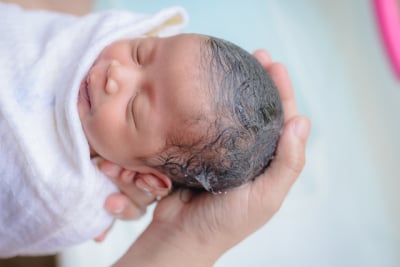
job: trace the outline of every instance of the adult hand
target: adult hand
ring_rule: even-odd
[[[117,219],[126,220],[132,220],[140,218],[141,216],[145,214],[147,206],[154,202],[156,197],[164,197],[160,192],[150,192],[147,188],[143,188],[140,184],[136,185],[133,181],[133,173],[128,171],[109,161],[105,160],[99,163],[99,169],[105,174],[114,182],[121,192],[110,195],[105,201],[104,208]],[[102,242],[106,237],[112,226],[111,226],[100,235],[95,238],[95,242]]]
[[[254,54],[272,76],[279,90],[285,114],[285,122],[284,129],[277,148],[276,156],[266,171],[252,182],[244,186],[220,195],[213,195],[207,192],[195,193],[189,190],[181,190],[161,200],[158,204],[154,212],[153,220],[149,226],[124,256],[114,266],[177,266],[212,266],[221,255],[266,223],[279,210],[286,195],[304,167],[305,161],[305,149],[310,127],[309,119],[298,115],[292,87],[286,70],[282,64],[272,63],[266,51],[260,50]]]

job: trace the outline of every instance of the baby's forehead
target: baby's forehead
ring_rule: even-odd
[[[189,112],[178,121],[178,127],[172,127],[168,133],[167,142],[167,146],[173,143],[195,144],[205,139],[205,137],[214,127],[215,115],[211,113],[209,108],[203,105],[203,109],[193,109],[193,111],[189,113]]]

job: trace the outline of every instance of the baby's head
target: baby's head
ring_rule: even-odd
[[[162,38],[146,38],[119,41],[105,48],[94,63],[81,86],[78,105],[81,121],[91,149],[101,156],[135,173],[135,177],[146,174],[169,185],[166,181],[170,180],[177,185],[200,188],[215,192],[241,185],[259,175],[268,165],[273,156],[283,123],[283,113],[279,95],[270,77],[254,57],[235,45],[217,38],[191,34]]]
[[[271,78],[257,60],[251,55],[239,47],[227,41],[212,37],[205,37],[200,47],[201,60],[200,69],[202,85],[201,90],[206,90],[209,96],[210,112],[201,125],[202,132],[192,132],[192,138],[179,135],[172,139],[161,155],[163,164],[156,167],[161,171],[174,178],[176,184],[192,187],[204,187],[206,190],[216,192],[241,185],[259,175],[268,165],[273,157],[283,123],[283,113],[279,95]]]

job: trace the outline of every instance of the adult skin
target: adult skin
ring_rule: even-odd
[[[267,170],[252,182],[242,187],[230,191],[226,194],[216,196],[206,192],[196,194],[189,190],[180,190],[160,200],[155,209],[152,222],[126,253],[114,266],[118,267],[133,266],[211,266],[227,251],[269,221],[274,214],[278,211],[289,190],[300,174],[305,164],[305,150],[311,122],[305,117],[298,115],[292,86],[287,71],[282,64],[272,62],[267,52],[263,50],[254,52],[255,56],[272,76],[276,84],[282,100],[285,114],[285,126],[278,145],[276,156]],[[105,207],[118,218],[125,219],[131,219],[139,217],[144,212],[147,205],[155,199],[149,193],[140,190],[140,185],[124,183],[123,174],[120,169],[109,162],[104,162],[99,168],[108,175],[122,188],[125,195],[119,194],[112,196],[107,199]]]

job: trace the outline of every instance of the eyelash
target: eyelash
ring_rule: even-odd
[[[128,111],[130,115],[128,116],[130,117],[132,121],[136,128],[136,124],[134,116],[133,107],[133,103],[135,99],[136,96],[133,96],[130,100],[129,104],[128,105]]]
[[[139,65],[140,67],[141,63],[139,53],[140,41],[139,41],[136,46],[135,49],[135,60],[138,66]]]

